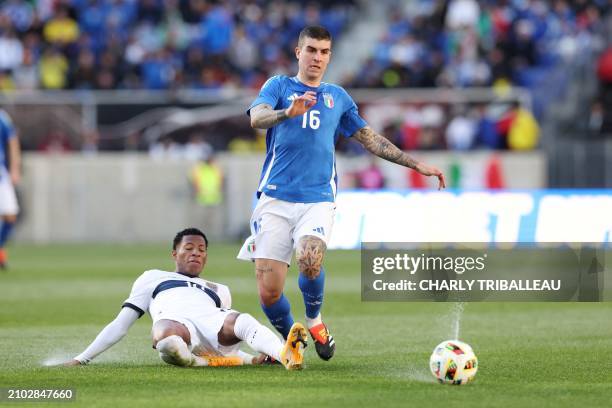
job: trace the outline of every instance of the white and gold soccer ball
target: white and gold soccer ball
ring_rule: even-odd
[[[478,369],[478,361],[476,356],[471,347],[466,343],[456,340],[447,340],[436,346],[430,358],[430,368],[432,373],[440,383],[446,384],[461,385],[472,381]]]

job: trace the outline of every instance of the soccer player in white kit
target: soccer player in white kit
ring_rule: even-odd
[[[170,364],[182,366],[223,366],[262,363],[267,355],[283,364],[289,371],[303,368],[303,354],[307,336],[305,328],[299,323],[294,324],[284,344],[270,329],[262,325],[251,316],[231,309],[231,295],[227,286],[205,280],[199,277],[207,261],[208,240],[203,232],[192,227],[178,232],[174,239],[172,254],[176,264],[176,271],[149,270],[143,273],[134,283],[130,294],[117,317],[101,331],[94,341],[80,354],[64,365],[68,366],[86,364],[119,341],[138,318],[148,311],[153,321],[152,333],[153,347],[157,349],[162,360]],[[240,350],[241,341],[246,342],[252,349],[262,354],[258,356],[253,356]]]
[[[280,75],[270,78],[263,86],[258,96],[248,109],[252,128],[267,129],[266,141],[267,151],[258,189],[258,203],[250,220],[251,236],[247,239],[238,255],[239,259],[254,261],[259,294],[263,311],[278,331],[286,338],[293,323],[289,302],[283,294],[284,284],[294,248],[299,271],[298,283],[303,295],[307,325],[319,357],[328,361],[335,352],[335,342],[321,316],[325,274],[322,266],[324,254],[331,235],[335,210],[337,179],[335,164],[335,144],[339,137],[353,137],[372,153],[391,162],[413,169],[421,174],[438,178],[439,188],[445,187],[444,174],[438,169],[419,162],[396,147],[384,137],[373,131],[359,115],[356,104],[342,87],[321,81],[331,57],[331,35],[324,27],[310,26],[301,31],[295,53],[298,60],[298,74],[293,77]]]

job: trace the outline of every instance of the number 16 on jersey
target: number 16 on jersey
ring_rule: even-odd
[[[318,110],[309,110],[303,114],[302,127],[304,129],[308,127],[315,130],[319,128],[320,124],[320,117],[319,119],[320,111]]]

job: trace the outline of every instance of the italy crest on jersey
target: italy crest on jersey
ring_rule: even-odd
[[[334,107],[334,102],[333,97],[331,93],[323,93],[322,95],[323,97],[325,106],[331,109]]]

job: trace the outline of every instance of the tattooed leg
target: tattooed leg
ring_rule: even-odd
[[[322,261],[326,247],[325,243],[321,239],[311,236],[307,236],[300,239],[296,253],[300,272],[298,283],[303,296],[306,315],[305,320],[310,333],[314,341],[316,353],[324,360],[329,360],[334,355],[335,349],[335,342],[327,327],[322,321],[321,310],[324,298],[324,292],[325,272],[322,266]]]
[[[326,245],[324,241],[317,237],[311,236],[304,236],[299,240],[296,252],[296,257],[300,273],[309,279],[314,279],[318,277],[322,264],[324,254],[326,249]]]

